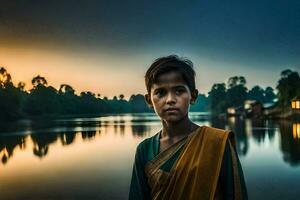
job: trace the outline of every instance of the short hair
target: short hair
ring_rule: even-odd
[[[193,68],[193,62],[186,58],[181,58],[176,55],[170,55],[165,57],[161,57],[155,60],[151,65],[147,71],[145,75],[145,82],[148,94],[150,94],[152,85],[156,83],[157,83],[158,77],[163,74],[171,72],[179,72],[185,82],[189,88],[191,92],[195,90],[195,76],[196,74]]]

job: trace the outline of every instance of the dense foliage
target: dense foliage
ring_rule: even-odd
[[[142,94],[134,94],[130,96],[129,100],[125,99],[123,93],[110,99],[106,97],[101,98],[100,94],[95,95],[94,93],[87,91],[81,92],[78,96],[72,86],[63,83],[58,89],[48,85],[46,78],[38,75],[32,79],[32,89],[25,91],[25,83],[21,82],[14,86],[11,76],[4,67],[0,67],[0,120],[15,120],[24,117],[67,115],[90,114],[119,113],[127,113],[154,112],[147,105]],[[210,111],[213,113],[224,113],[228,107],[238,107],[242,106],[245,100],[255,100],[264,103],[273,102],[277,97],[280,106],[285,107],[289,105],[292,98],[300,98],[300,78],[298,72],[290,70],[285,70],[281,72],[281,77],[276,88],[278,91],[278,96],[274,92],[273,88],[267,87],[264,89],[257,85],[249,90],[246,86],[246,79],[242,76],[236,76],[230,77],[226,83],[215,83],[212,87],[207,96],[203,94],[199,94],[198,98],[195,104],[191,106],[191,111],[196,112],[201,112]]]

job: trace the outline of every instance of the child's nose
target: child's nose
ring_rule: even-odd
[[[171,92],[170,91],[167,95],[166,103],[169,104],[177,103],[176,102],[176,95]]]

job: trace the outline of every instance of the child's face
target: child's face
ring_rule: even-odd
[[[197,90],[192,92],[192,95],[188,86],[183,79],[179,72],[170,72],[160,75],[158,78],[157,83],[153,84],[151,88],[150,96],[148,95],[145,96],[148,103],[152,106],[159,117],[163,120],[169,122],[176,122],[182,119],[188,115],[189,107],[190,103],[195,101],[197,94]]]

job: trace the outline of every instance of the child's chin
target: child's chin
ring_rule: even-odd
[[[170,123],[175,123],[181,120],[182,118],[178,116],[177,116],[173,115],[175,116],[168,116],[163,120]]]

